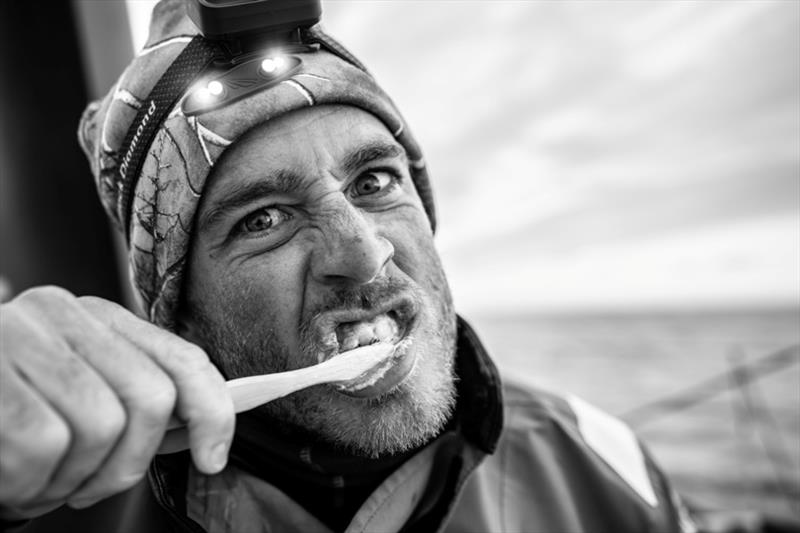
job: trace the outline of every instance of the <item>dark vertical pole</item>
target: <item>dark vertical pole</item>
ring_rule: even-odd
[[[55,284],[78,294],[92,294],[119,301],[120,287],[108,225],[100,207],[86,160],[77,144],[76,133],[79,118],[88,100],[71,6],[68,2],[0,2],[0,276],[8,281],[14,293],[39,284]]]

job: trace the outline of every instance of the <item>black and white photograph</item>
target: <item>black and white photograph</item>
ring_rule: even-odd
[[[0,2],[0,533],[800,533],[800,0],[74,0],[35,2]]]

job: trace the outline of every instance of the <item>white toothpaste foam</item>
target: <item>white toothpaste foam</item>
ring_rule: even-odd
[[[354,379],[339,385],[339,389],[346,392],[355,392],[370,387],[379,381],[396,363],[406,352],[408,348],[413,341],[413,338],[409,337],[395,345],[394,353],[384,361],[369,370],[360,376]],[[414,364],[416,367],[416,360]]]

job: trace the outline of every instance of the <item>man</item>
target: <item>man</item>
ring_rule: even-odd
[[[64,504],[81,509],[134,486],[148,470],[153,493],[164,512],[158,519],[131,511],[141,525],[125,524],[132,531],[245,531],[687,531],[693,527],[667,482],[625,426],[584,403],[502,382],[473,330],[457,316],[433,242],[435,218],[428,178],[419,148],[395,107],[355,58],[316,27],[304,33],[301,41],[268,56],[259,65],[267,87],[233,99],[234,85],[205,79],[159,117],[155,87],[171,82],[190,49],[205,47],[178,0],[165,0],[155,9],[149,42],[104,101],[88,106],[80,132],[104,206],[128,239],[132,280],[146,321],[107,301],[76,297],[55,287],[28,291],[3,307],[0,516],[10,524],[34,518]],[[388,369],[367,383],[313,386],[236,417],[223,379],[309,367],[351,349],[377,341],[397,346]],[[187,424],[189,453],[154,454],[171,448],[167,427],[172,413]]]

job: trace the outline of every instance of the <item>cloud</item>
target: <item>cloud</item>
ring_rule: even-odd
[[[735,223],[728,222],[696,226],[646,239],[596,245],[589,244],[552,254],[532,254],[524,248],[503,248],[488,258],[476,250],[473,256],[481,257],[480,261],[444,256],[459,308],[467,314],[544,310],[574,311],[585,309],[665,308],[683,310],[693,307],[796,305],[800,300],[800,255],[795,247],[786,245],[800,238],[800,217],[796,213],[745,218]]]
[[[636,305],[672,302],[784,302],[797,294],[796,258],[800,255],[800,184],[800,6],[789,2],[490,2],[338,2],[326,4],[328,26],[359,53],[403,108],[427,152],[434,174],[441,221],[439,241],[461,300],[478,308],[500,301],[522,307],[548,305]],[[669,275],[686,266],[691,274],[679,283]]]

